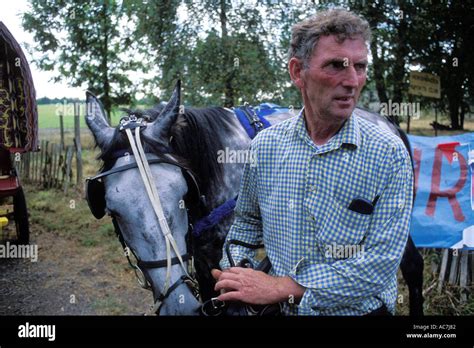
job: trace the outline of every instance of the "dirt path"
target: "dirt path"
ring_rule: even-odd
[[[32,232],[31,243],[38,245],[38,262],[32,262],[28,259],[10,259],[0,258],[0,315],[142,315],[151,303],[151,292],[141,289],[138,285],[132,272],[127,266],[125,258],[120,258],[117,263],[111,265],[104,262],[101,257],[103,251],[100,246],[90,247],[85,247],[74,241],[59,236],[53,232],[47,232],[35,225],[29,227]]]

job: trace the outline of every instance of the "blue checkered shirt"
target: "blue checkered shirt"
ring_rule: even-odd
[[[353,114],[331,141],[317,147],[307,133],[303,112],[299,115],[262,131],[252,142],[251,148],[256,160],[245,165],[233,224],[225,241],[234,239],[253,244],[264,243],[266,253],[272,264],[271,274],[275,276],[288,276],[307,289],[298,305],[291,296],[283,307],[286,315],[362,315],[378,308],[384,303],[390,312],[394,313],[397,293],[397,272],[408,236],[413,194],[413,175],[409,154],[398,137]],[[363,214],[347,209],[354,198],[364,198],[372,202],[378,197],[372,215]],[[245,257],[256,263],[256,252],[240,246],[231,245],[231,254],[236,263]],[[225,253],[220,265],[222,269],[229,268]]]

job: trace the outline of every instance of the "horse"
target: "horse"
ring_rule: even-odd
[[[99,175],[91,180],[87,189],[88,202],[95,216],[99,218],[106,213],[111,215],[115,228],[123,247],[137,259],[138,263],[131,263],[137,272],[141,286],[152,289],[154,304],[152,311],[160,315],[199,315],[202,303],[216,296],[214,289],[215,282],[210,273],[211,269],[218,268],[226,235],[233,221],[233,213],[226,215],[217,223],[197,236],[192,233],[192,224],[225,202],[237,196],[244,163],[219,163],[217,154],[225,148],[236,152],[248,150],[251,140],[232,110],[220,107],[190,108],[182,106],[179,80],[166,106],[160,106],[147,110],[128,110],[120,125],[114,128],[109,125],[102,104],[93,94],[87,93],[87,109],[86,122],[94,137],[96,145],[100,150],[98,158],[103,164]],[[410,237],[401,264],[402,273],[408,285],[410,293],[410,315],[422,315],[422,284],[423,260]],[[150,183],[154,188],[164,215],[160,220],[149,203],[155,200],[144,184],[140,156],[133,148],[131,135],[133,130],[140,136],[139,140],[143,145],[144,161],[150,164]],[[357,107],[354,112],[400,136],[409,147],[405,134],[387,119]],[[271,126],[295,115],[294,113],[282,113],[267,118]],[[175,255],[171,260],[169,241],[170,233],[176,242]],[[197,280],[199,291],[193,284],[193,278]],[[195,273],[188,274],[189,269],[194,269]],[[164,232],[168,225],[171,233]]]

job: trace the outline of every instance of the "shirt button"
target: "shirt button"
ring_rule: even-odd
[[[315,192],[316,190],[317,192],[317,186],[315,185],[310,185],[309,187],[309,191]]]
[[[403,210],[404,205],[404,201],[403,200],[399,200],[398,208],[401,210],[402,208]]]

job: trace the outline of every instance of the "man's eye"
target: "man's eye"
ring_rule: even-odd
[[[358,63],[360,64],[355,64],[355,69],[360,72],[364,72],[366,71],[367,65],[362,63]]]
[[[332,62],[328,65],[332,68],[336,69],[341,70],[345,68],[344,62],[340,61],[334,61],[336,62]]]

